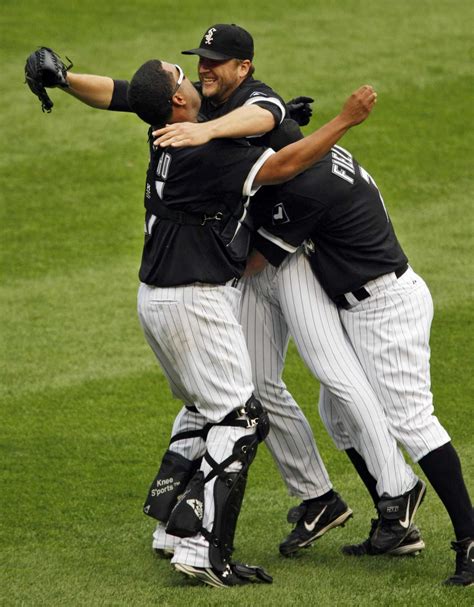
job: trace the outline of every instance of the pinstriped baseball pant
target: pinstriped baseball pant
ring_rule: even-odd
[[[347,310],[340,309],[339,313],[352,345],[372,387],[383,405],[390,424],[390,431],[399,444],[403,445],[414,462],[418,462],[425,455],[450,441],[450,437],[434,414],[433,397],[430,388],[430,353],[429,340],[433,311],[432,299],[428,288],[422,278],[409,268],[398,280],[394,274],[389,274],[369,282],[366,286],[371,296]],[[323,388],[320,395],[320,414],[338,449],[347,449],[354,446],[340,417],[340,403]]]
[[[365,460],[370,471],[377,480],[377,490],[380,496],[384,492],[393,496],[402,494],[415,485],[416,477],[405,461],[389,431],[388,423],[380,403],[344,333],[337,310],[315,277],[307,260],[301,250],[287,258],[279,269],[270,266],[243,284],[243,324],[252,363],[256,393],[270,413],[277,414],[288,406],[288,393],[281,377],[288,339],[291,334],[301,356],[313,374],[343,405],[339,411],[354,444]],[[292,466],[281,467],[282,458],[288,458],[288,439],[280,445],[274,444],[275,456],[283,475],[291,475],[296,471],[292,478],[285,476],[287,484],[299,484],[301,493],[307,493],[324,483],[326,471],[319,457],[313,436],[309,433],[304,441],[296,440],[297,448],[291,448]],[[282,418],[281,426],[287,423],[287,435],[295,437],[295,424],[302,428],[301,411],[299,420]],[[286,436],[283,428],[280,435]],[[312,459],[313,465],[306,465]]]
[[[175,422],[174,429],[191,424],[201,428],[206,422],[218,423],[229,413],[245,404],[253,392],[250,361],[241,327],[237,319],[241,292],[233,287],[195,284],[181,287],[157,288],[141,284],[138,293],[138,314],[147,340],[154,352],[169,382],[173,394],[185,403],[195,406],[198,414],[183,409]],[[218,464],[231,455],[236,441],[243,436],[255,433],[255,428],[214,425],[208,433],[206,443],[200,439],[176,442],[172,449],[187,456],[207,451]],[[209,567],[208,542],[200,535],[181,540],[175,547],[174,562],[200,567]],[[205,484],[203,527],[211,532],[214,520],[214,479]],[[227,467],[226,471],[238,471],[242,464],[236,460]],[[204,459],[200,467],[206,476],[210,470],[209,465]]]

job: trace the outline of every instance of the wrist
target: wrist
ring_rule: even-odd
[[[206,126],[209,137],[209,139],[213,139],[226,136],[222,127],[223,127],[221,119],[215,119],[206,123],[202,123],[206,125]]]
[[[333,122],[335,127],[343,132],[347,131],[351,127],[355,124],[354,123],[349,115],[343,111],[334,118]]]

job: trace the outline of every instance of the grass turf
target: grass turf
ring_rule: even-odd
[[[451,433],[472,493],[474,451],[472,445],[472,214],[470,196],[472,185],[472,78],[468,53],[472,7],[466,0],[409,2],[367,1],[268,3],[207,2],[205,10],[192,2],[81,2],[77,6],[27,0],[2,4],[2,149],[0,158],[1,202],[2,431],[0,604],[11,605],[275,605],[471,605],[473,591],[442,588],[440,581],[453,571],[453,555],[448,549],[452,535],[449,518],[431,490],[417,518],[428,549],[417,559],[345,559],[339,552],[340,544],[365,537],[372,512],[370,502],[343,455],[334,450],[316,415],[317,385],[290,347],[285,380],[309,417],[336,487],[355,510],[355,518],[342,530],[333,531],[296,559],[282,560],[276,546],[288,531],[284,513],[296,501],[288,496],[271,459],[263,447],[253,467],[238,530],[236,557],[267,566],[276,579],[274,585],[221,591],[194,585],[154,558],[150,550],[151,521],[140,513],[144,493],[165,447],[177,407],[143,339],[135,313],[136,276],[142,240],[142,193],[146,156],[146,128],[133,117],[91,110],[55,90],[53,114],[42,115],[37,101],[23,84],[23,60],[36,45],[46,44],[75,61],[75,70],[128,78],[142,62],[154,55],[179,62],[192,77],[196,61],[178,52],[197,44],[205,28],[215,22],[236,22],[248,28],[255,36],[257,74],[287,98],[308,93],[317,99],[312,127],[333,116],[350,90],[367,81],[376,85],[380,100],[372,118],[343,139],[380,185],[400,238],[416,270],[426,278],[434,295],[436,311],[432,334],[432,377],[438,415]]]

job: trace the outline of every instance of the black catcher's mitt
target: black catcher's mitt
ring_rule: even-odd
[[[66,66],[61,59],[52,49],[45,47],[41,47],[30,54],[26,61],[25,68],[25,81],[31,90],[39,99],[41,103],[43,112],[50,112],[54,104],[46,92],[45,87],[55,87],[68,88],[67,76],[67,72],[73,65],[69,58],[66,58],[70,65]]]
[[[315,101],[311,97],[301,96],[291,100],[286,103],[287,110],[289,117],[296,121],[301,127],[308,124],[312,115],[312,111],[311,104]]]

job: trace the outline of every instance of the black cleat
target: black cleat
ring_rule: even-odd
[[[420,530],[416,525],[412,524],[409,529],[409,532],[399,545],[399,546],[385,553],[392,556],[405,556],[409,555],[416,556],[425,548],[425,544],[421,536]]]
[[[418,555],[425,547],[425,543],[421,537],[420,530],[416,526],[412,524],[409,529],[408,533],[399,546],[387,552],[387,555],[395,556]],[[359,544],[346,545],[341,548],[342,553],[349,556],[358,556],[373,555],[371,548],[370,540],[379,522],[379,519],[372,519],[371,524],[371,528],[368,538]]]
[[[456,553],[456,567],[454,575],[444,581],[444,585],[459,586],[470,586],[474,585],[474,538],[467,538],[463,540],[452,542],[452,548]]]
[[[272,583],[273,579],[263,568],[236,563],[232,563],[225,568],[223,572],[219,572],[214,568],[204,568],[196,567],[180,563],[175,563],[175,569],[190,577],[195,578],[207,585],[214,587],[229,587],[243,585],[255,582]]]
[[[418,480],[415,486],[409,491],[398,497],[392,498],[388,496],[383,496],[378,505],[380,519],[378,524],[370,537],[370,549],[373,554],[380,554],[393,553],[393,550],[400,546],[409,533],[415,515],[425,495],[426,489],[426,485],[422,480]]]
[[[280,553],[284,556],[289,556],[297,552],[300,548],[308,547],[317,539],[332,528],[339,526],[344,526],[345,522],[352,516],[352,511],[336,492],[333,498],[328,502],[316,501],[309,503],[303,502],[298,506],[291,509],[288,514],[288,522],[293,523],[297,523],[295,527],[284,541],[280,544],[279,549]]]

